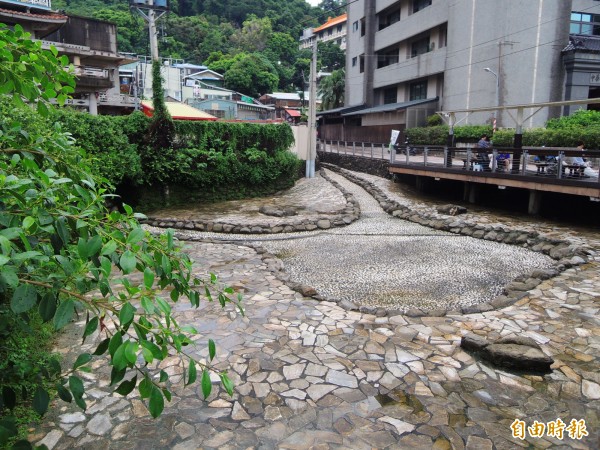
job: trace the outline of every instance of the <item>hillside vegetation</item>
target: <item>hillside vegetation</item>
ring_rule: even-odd
[[[162,57],[180,58],[191,63],[208,65],[212,69],[226,75],[226,87],[251,95],[273,91],[288,91],[303,90],[303,80],[309,77],[310,50],[299,51],[298,40],[304,28],[316,26],[326,21],[328,17],[343,13],[340,0],[324,0],[321,4],[322,8],[312,7],[303,0],[176,0],[169,2],[170,12],[158,22],[159,42],[159,52]],[[145,55],[150,54],[148,32],[144,21],[138,14],[131,12],[127,1],[101,0],[55,0],[52,4],[53,8],[63,10],[70,14],[110,21],[117,25],[119,51]],[[344,55],[338,48],[331,44],[320,46],[319,68],[331,68],[344,66]],[[251,80],[266,80],[259,88]],[[248,77],[243,75],[253,73],[257,76]]]

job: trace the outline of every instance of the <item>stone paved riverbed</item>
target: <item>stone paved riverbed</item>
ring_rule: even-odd
[[[187,245],[200,273],[217,272],[222,280],[244,293],[246,316],[241,318],[229,305],[224,313],[214,304],[203,303],[199,311],[180,304],[176,314],[182,324],[193,324],[203,333],[192,353],[205,358],[208,336],[217,341],[219,368],[228,368],[237,388],[232,399],[215,384],[212,396],[204,402],[198,388],[175,388],[177,395],[159,419],[152,420],[139,397],[121,398],[107,386],[110,371],[103,359],[94,362],[99,371],[86,377],[88,410],[83,412],[58,401],[44,423],[30,438],[56,449],[81,448],[184,449],[211,448],[316,448],[510,449],[519,448],[600,448],[600,319],[600,258],[594,253],[590,262],[545,281],[512,306],[484,313],[438,317],[376,316],[342,309],[335,303],[304,298],[275,276],[259,253],[240,243],[194,242]],[[471,332],[493,339],[513,334],[531,337],[555,360],[552,373],[545,375],[513,374],[487,366],[458,347],[461,337]],[[577,441],[565,433],[562,439],[552,436],[513,438],[510,426],[516,418],[531,426],[535,420],[547,423],[559,418],[569,426],[572,419],[585,421],[588,435]],[[175,357],[162,366],[175,376],[183,370]],[[60,349],[66,356],[95,346],[91,344]],[[596,235],[584,236],[571,236],[599,248]],[[549,232],[564,235],[570,231],[549,226]],[[442,240],[441,236],[422,234],[419,239]],[[284,241],[264,240],[263,246]]]

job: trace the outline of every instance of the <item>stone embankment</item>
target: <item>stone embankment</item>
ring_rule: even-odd
[[[321,214],[316,217],[307,217],[297,216],[287,208],[282,209],[272,208],[260,208],[263,215],[280,219],[259,223],[246,224],[197,219],[189,220],[183,220],[179,218],[160,218],[150,216],[141,222],[149,225],[161,228],[169,228],[210,232],[217,233],[246,234],[273,234],[306,231],[322,230],[349,225],[360,218],[360,210],[359,205],[352,195],[336,182],[330,179],[325,173],[321,172],[322,176],[342,193],[346,201],[345,207],[341,212],[335,213]]]

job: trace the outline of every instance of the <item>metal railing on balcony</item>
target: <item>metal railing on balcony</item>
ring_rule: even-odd
[[[83,76],[88,77],[102,78],[104,79],[109,78],[109,69],[104,69],[86,66],[75,66],[75,75],[79,77]]]
[[[495,177],[534,177],[539,181],[558,179],[567,182],[575,181],[599,183],[600,150],[581,151],[554,147],[529,147],[520,149],[508,148],[496,148],[482,149],[474,147],[454,148],[438,146],[422,146],[400,145],[390,148],[389,143],[366,143],[320,140],[317,145],[320,151],[388,161],[393,165],[415,168],[424,168],[434,170],[454,171],[472,174],[476,176],[487,176],[491,174]],[[584,166],[573,161],[580,158],[584,160]]]
[[[51,4],[50,0],[14,0],[9,3],[11,3],[29,5],[30,5],[46,9],[51,9]]]

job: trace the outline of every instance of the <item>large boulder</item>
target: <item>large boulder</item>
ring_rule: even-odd
[[[469,334],[461,338],[461,347],[467,351],[476,353],[483,359],[497,366],[505,369],[539,373],[546,373],[550,371],[554,360],[543,352],[539,344],[531,338],[524,336],[519,336],[513,335],[500,338],[494,342],[490,342],[481,336],[473,334]]]

